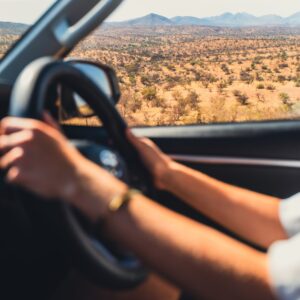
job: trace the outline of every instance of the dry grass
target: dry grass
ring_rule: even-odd
[[[122,99],[118,107],[121,113],[131,126],[183,125],[187,124],[221,122],[241,122],[253,120],[268,120],[298,118],[300,113],[300,32],[287,34],[275,29],[270,33],[266,32],[262,29],[224,30],[218,34],[214,33],[199,34],[196,28],[185,28],[185,33],[176,29],[165,31],[161,28],[151,32],[141,28],[136,30],[118,29],[107,29],[90,37],[73,52],[73,56],[86,58],[107,63],[117,69],[123,94]]]
[[[118,106],[120,112],[131,126],[183,125],[188,124],[222,122],[241,122],[253,120],[266,120],[300,118],[300,29],[257,28],[237,29],[194,27],[165,27],[152,29],[142,28],[129,29],[106,28],[96,32],[78,46],[71,56],[98,61],[112,66],[117,70],[122,92],[122,98]],[[82,125],[96,125],[100,122],[95,117],[87,120],[81,120]],[[5,36],[2,49],[6,49],[9,40],[17,38]],[[79,119],[72,119],[71,124],[79,123]]]

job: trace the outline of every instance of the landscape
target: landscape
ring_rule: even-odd
[[[117,72],[123,96],[117,108],[131,126],[159,126],[201,124],[232,122],[262,121],[286,119],[296,119],[300,117],[300,13],[284,18],[273,15],[257,17],[244,13],[236,14],[226,13],[219,16],[206,18],[184,17],[166,18],[160,15],[152,14],[136,19],[123,22],[106,23],[78,46],[69,56],[93,60],[112,66]],[[0,24],[1,41],[0,50],[3,54],[9,45],[18,38],[20,33],[11,29],[8,25],[3,30]],[[86,124],[97,125],[98,121],[92,118]],[[68,120],[73,123],[79,120]]]

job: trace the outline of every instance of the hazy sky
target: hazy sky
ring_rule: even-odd
[[[125,0],[121,7],[116,11],[112,17],[112,19],[121,20],[132,18],[145,15],[151,12],[157,13],[167,17],[182,16],[191,16],[202,17],[218,15],[227,12],[246,12],[257,15],[276,14],[283,16],[287,16],[300,11],[300,0]]]
[[[200,17],[217,15],[226,12],[246,12],[257,15],[272,14],[277,14],[283,16],[287,16],[300,11],[300,0],[125,0],[121,7],[116,11],[110,19],[113,20],[123,20],[142,16],[154,12],[169,17],[180,15],[182,16],[187,15]],[[0,20],[5,21],[10,21],[28,23],[34,22],[46,8],[56,1],[50,0],[0,0]]]

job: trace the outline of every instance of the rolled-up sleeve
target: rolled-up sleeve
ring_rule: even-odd
[[[273,244],[268,250],[269,270],[272,285],[274,292],[280,300],[300,300],[300,193],[299,193],[287,199],[281,201],[279,214],[280,216],[280,220],[289,238],[288,240],[280,241]]]
[[[280,219],[283,226],[285,230],[289,237],[292,237],[300,233],[300,193],[299,193],[288,199],[284,200],[281,201],[280,206]]]
[[[269,266],[269,271],[272,285],[274,292],[280,300],[300,300],[300,233],[289,240],[276,242],[270,248],[268,252]]]

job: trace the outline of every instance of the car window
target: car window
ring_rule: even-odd
[[[57,1],[51,0],[21,0],[0,0],[0,59],[8,51],[15,42],[19,40],[22,35],[30,28],[47,9]]]
[[[77,47],[70,56],[93,60],[108,64],[117,71],[123,97],[117,107],[130,126],[181,125],[274,120],[283,119],[298,119],[300,115],[300,9],[298,0],[290,0],[275,2],[268,0],[225,1],[221,0],[211,0],[208,8],[207,1],[201,0],[171,1],[154,1],[127,0],[123,6],[114,14],[102,28],[97,30]]]

